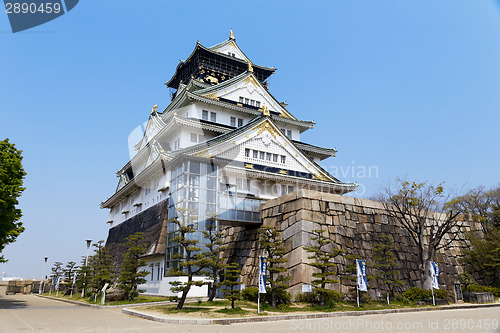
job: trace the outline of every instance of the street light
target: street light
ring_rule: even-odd
[[[88,239],[87,241],[86,239],[87,245],[87,249],[85,263],[85,268],[87,267],[88,261],[89,250],[92,240]],[[83,283],[82,294],[81,296],[83,299],[85,290],[86,284],[85,282],[86,278],[86,269],[84,273],[84,278]]]
[[[48,259],[48,257],[44,257],[44,266],[42,280],[41,284],[41,288],[39,288],[39,294],[41,294],[41,290],[43,289],[45,281],[46,264]]]

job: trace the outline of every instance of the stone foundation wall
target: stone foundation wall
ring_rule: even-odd
[[[108,236],[106,242],[106,248],[112,257],[113,263],[118,270],[121,267],[122,257],[125,252],[125,238],[137,232],[143,232],[144,242],[147,246],[158,242],[159,238],[162,234],[162,228],[164,220],[168,219],[168,200],[165,200],[149,208],[127,220],[109,230]]]
[[[322,228],[327,231],[329,238],[334,241],[334,247],[345,250],[346,254],[358,255],[367,261],[368,276],[376,273],[372,268],[373,247],[377,242],[378,236],[384,234],[393,237],[399,268],[399,277],[405,284],[403,288],[407,288],[420,285],[418,274],[418,260],[416,247],[406,231],[388,213],[380,202],[306,190],[300,190],[266,202],[262,208],[263,225],[274,227],[280,231],[285,243],[290,290],[293,294],[300,292],[302,283],[310,283],[314,268],[308,265],[310,253],[304,250],[304,246],[314,245],[312,230]],[[242,267],[243,282],[248,286],[257,284],[258,256],[262,254],[257,243],[257,228],[227,227],[223,229],[225,237],[223,242],[228,246],[223,255],[230,261],[238,262]],[[460,263],[461,249],[466,245],[465,238],[462,233],[459,240],[453,242],[450,247],[437,253],[435,258],[441,268],[440,284],[456,283],[459,274],[464,272]],[[353,264],[353,260],[347,263],[345,258],[337,257],[335,260],[341,283],[329,287],[345,294],[355,283],[342,277],[346,272],[345,264]],[[384,286],[377,286],[377,281],[368,281],[369,286],[373,287],[372,296],[378,291],[384,291]],[[468,229],[479,230],[479,224],[466,221]]]

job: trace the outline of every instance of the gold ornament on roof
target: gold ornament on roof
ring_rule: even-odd
[[[263,112],[262,110],[263,114],[263,115],[268,116],[270,116],[270,113],[266,105],[264,103],[262,108]]]
[[[253,68],[251,62],[248,62],[248,70],[249,72],[253,72]]]
[[[152,115],[154,113],[157,112],[157,108],[159,107],[155,104],[152,109],[151,112]]]
[[[235,39],[234,35],[232,31],[232,29],[230,29],[230,39]]]

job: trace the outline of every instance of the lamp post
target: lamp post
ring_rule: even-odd
[[[46,265],[48,258],[49,257],[44,257],[44,263],[43,274],[41,284],[41,288],[39,288],[39,294],[41,294],[43,288],[45,283],[45,279]]]
[[[87,267],[88,261],[89,250],[92,240],[88,239],[87,241],[86,239],[87,245],[87,249],[85,263],[85,268]],[[85,294],[84,295],[86,284],[85,282],[86,278],[86,269],[84,273],[84,278],[82,290],[82,294],[81,297],[83,298]]]

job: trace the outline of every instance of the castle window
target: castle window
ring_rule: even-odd
[[[256,150],[253,150],[253,158],[257,159],[258,157],[258,153],[260,153]]]
[[[214,112],[210,112],[210,121],[212,122],[216,122],[216,113]]]
[[[196,143],[198,139],[198,135],[195,133],[191,133],[191,142],[192,142]]]
[[[269,161],[271,161],[272,157],[272,154],[270,153],[266,153],[266,159]]]
[[[208,122],[208,116],[209,112],[206,110],[202,110],[202,120],[207,120]]]
[[[287,137],[291,139],[292,139],[292,131],[291,130],[287,130]]]
[[[260,159],[264,160],[265,158],[265,153],[263,152],[259,152],[260,156]]]
[[[250,149],[246,148],[245,149],[245,157],[250,157]]]
[[[277,154],[273,154],[273,162],[278,162],[278,155]]]
[[[243,126],[243,119],[239,118],[238,118],[238,127],[239,127]]]
[[[260,101],[256,101],[255,104],[256,107],[260,108]]]
[[[236,118],[234,117],[230,117],[230,125],[234,127],[236,127]]]
[[[286,163],[286,156],[282,155],[281,158],[281,163],[284,164]]]
[[[239,98],[239,102],[242,103],[244,103],[244,97],[240,96]]]
[[[245,98],[245,104],[249,104],[249,99],[247,98]]]

